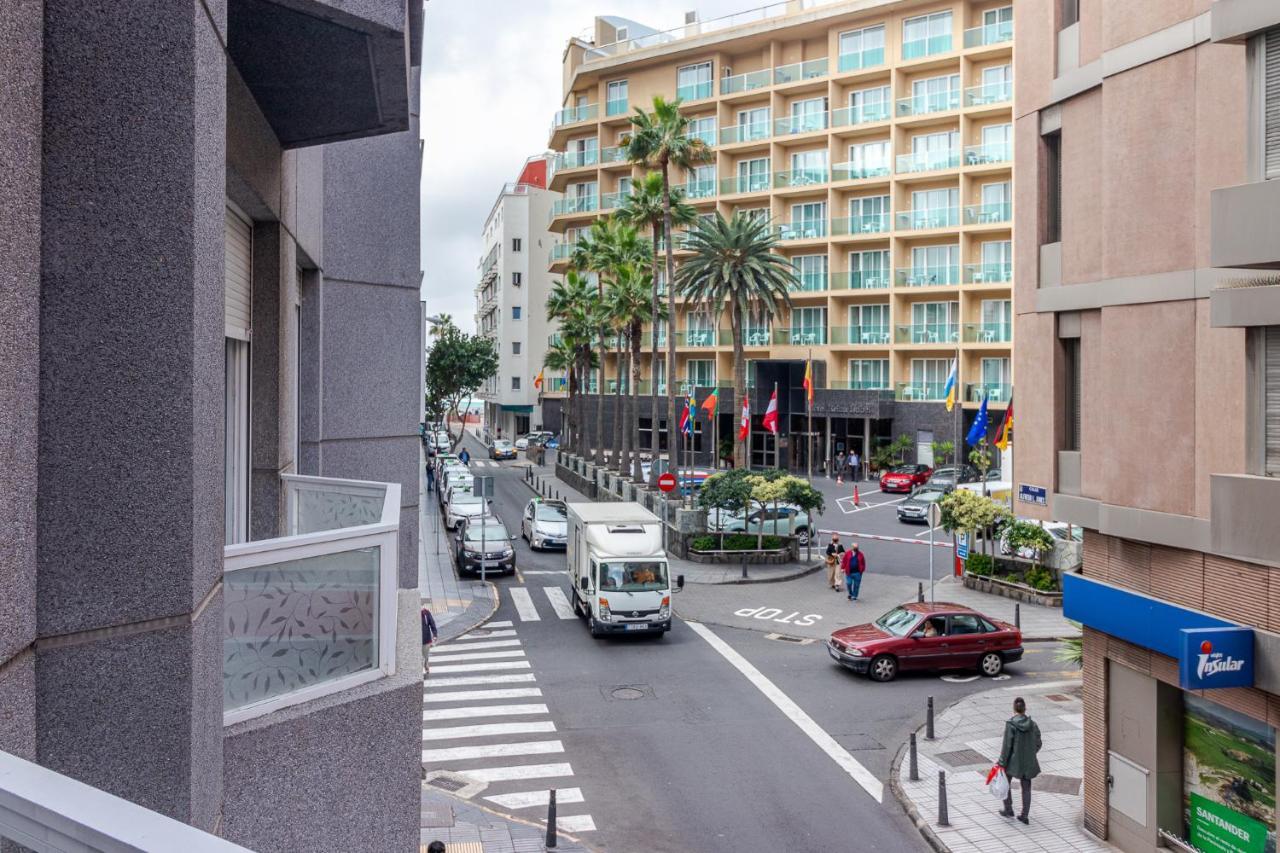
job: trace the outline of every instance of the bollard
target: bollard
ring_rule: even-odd
[[[927,700],[926,733],[925,740],[935,740],[934,729],[934,699],[930,695]]]
[[[946,776],[944,770],[938,770],[939,776],[938,813],[937,826],[948,827],[949,825],[946,790]]]
[[[1020,603],[1015,603],[1015,607],[1014,622],[1016,628],[1020,629],[1021,625],[1020,618]]]
[[[924,600],[923,591],[923,584],[921,581],[918,585],[918,589],[917,602],[922,604]]]
[[[741,579],[748,579],[748,573],[747,564],[744,558],[741,565]]]
[[[546,848],[551,849],[557,847],[556,808],[556,789],[550,789],[549,796],[545,844]]]
[[[916,732],[910,733],[909,748],[909,781],[919,781],[918,770],[917,743]]]

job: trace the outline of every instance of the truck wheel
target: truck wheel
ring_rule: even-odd
[[[598,631],[596,619],[593,616],[589,617],[588,626],[590,633],[593,638],[599,638],[602,634]]]
[[[578,596],[571,591],[570,595],[572,599],[571,606],[572,604],[572,610],[575,616],[582,618],[585,614],[581,606]]]

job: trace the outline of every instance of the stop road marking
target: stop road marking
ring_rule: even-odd
[[[745,618],[753,618],[804,627],[811,626],[824,617],[818,614],[808,614],[801,616],[799,611],[793,612],[782,618],[778,618],[784,613],[781,609],[772,607],[756,607],[736,610],[735,615]]]

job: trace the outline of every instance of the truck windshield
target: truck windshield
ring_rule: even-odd
[[[600,564],[600,589],[632,592],[661,590],[668,587],[666,562],[626,562],[613,561]]]

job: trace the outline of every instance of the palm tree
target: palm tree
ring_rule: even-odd
[[[572,442],[574,421],[572,416],[575,399],[576,388],[573,379],[573,374],[576,364],[576,354],[573,342],[562,334],[558,342],[551,345],[544,354],[543,367],[564,375],[567,380],[568,395],[562,417],[565,449],[568,449]]]
[[[755,320],[778,315],[780,304],[791,305],[790,291],[800,286],[794,268],[788,260],[772,251],[777,243],[777,235],[766,220],[737,213],[728,221],[718,212],[713,220],[699,222],[685,244],[694,254],[682,264],[675,287],[691,301],[704,303],[713,317],[719,317],[728,303],[733,349],[734,390],[736,394],[747,394],[743,338],[744,321],[748,318]],[[735,446],[734,465],[740,468],[746,465],[745,447],[740,443]]]
[[[673,236],[671,209],[672,199],[670,168],[675,166],[686,170],[698,164],[708,162],[713,156],[709,147],[701,139],[687,135],[690,119],[679,112],[680,100],[668,101],[660,96],[654,96],[652,113],[646,113],[638,107],[630,120],[634,129],[627,145],[628,160],[659,170],[661,175],[664,213],[662,233],[665,237],[665,280],[668,284],[668,331],[673,336],[675,327],[675,300],[674,287],[670,286],[674,279]],[[668,464],[671,471],[677,471],[676,443],[674,439],[676,416],[675,376],[676,360],[674,341],[669,341],[667,353],[668,443]]]
[[[663,228],[667,214],[662,177],[659,173],[650,172],[634,185],[625,205],[615,214],[624,221],[637,226],[648,226],[652,239],[651,277],[652,283],[651,322],[651,451],[654,458],[658,455],[658,426],[660,417],[658,372],[659,356],[659,282],[664,280],[659,274],[659,242],[664,234]],[[670,193],[670,218],[673,226],[687,226],[696,220],[696,210],[685,202],[682,191],[673,188]],[[657,466],[652,466],[653,476],[657,476]],[[667,346],[673,346],[673,341],[668,341]]]
[[[548,319],[559,320],[561,340],[571,355],[568,366],[570,422],[575,429],[569,431],[569,443],[576,451],[581,447],[582,426],[580,393],[586,378],[583,372],[584,358],[590,362],[594,306],[596,295],[591,289],[588,280],[575,271],[570,269],[564,279],[554,284],[547,298],[546,307]]]
[[[623,415],[623,421],[629,425],[622,435],[622,460],[619,471],[630,473],[638,483],[642,477],[639,454],[639,424],[635,391],[640,378],[640,356],[644,323],[652,308],[652,283],[644,264],[629,264],[620,268],[609,294],[609,309],[620,339],[625,341],[630,382],[627,395],[622,399],[627,409]],[[624,375],[620,357],[618,379],[620,388]]]

